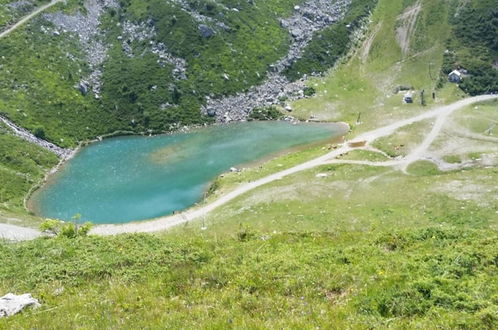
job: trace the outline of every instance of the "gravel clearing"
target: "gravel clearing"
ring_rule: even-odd
[[[6,224],[0,223],[0,240],[2,239],[16,242],[30,240],[34,239],[40,236],[41,232],[35,229]]]

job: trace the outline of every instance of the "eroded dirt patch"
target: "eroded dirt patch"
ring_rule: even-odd
[[[415,5],[410,7],[405,10],[405,12],[398,17],[398,27],[396,30],[396,39],[404,55],[408,53],[410,49],[410,40],[415,28],[415,24],[420,12],[422,7],[419,0]]]
[[[462,201],[473,201],[480,206],[485,207],[493,205],[498,202],[498,187],[494,183],[493,177],[487,175],[486,177],[470,178],[459,180],[455,180],[435,186],[432,190],[435,192],[445,194],[455,199]]]

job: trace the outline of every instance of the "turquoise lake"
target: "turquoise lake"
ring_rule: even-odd
[[[202,199],[205,192],[213,178],[235,166],[259,160],[283,150],[328,139],[333,139],[346,133],[343,125],[332,124],[304,123],[293,125],[286,122],[248,122],[197,129],[189,133],[182,133],[149,137],[135,136],[113,138],[91,144],[80,151],[55,174],[49,178],[48,183],[35,193],[30,201],[31,207],[36,214],[48,218],[70,220],[76,214],[81,214],[81,221],[91,221],[95,223],[122,223],[154,218],[189,208]]]

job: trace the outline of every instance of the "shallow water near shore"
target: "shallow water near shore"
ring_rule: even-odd
[[[36,214],[43,217],[70,220],[77,214],[81,215],[80,221],[91,221],[95,223],[122,223],[154,218],[189,208],[202,199],[205,191],[214,178],[234,166],[255,161],[287,149],[328,139],[334,139],[346,133],[344,125],[334,124],[302,123],[295,125],[285,122],[251,122],[201,128],[189,133],[181,133],[149,137],[130,136],[114,138],[94,143],[84,148],[55,174],[51,176],[46,184],[32,196],[29,204]]]

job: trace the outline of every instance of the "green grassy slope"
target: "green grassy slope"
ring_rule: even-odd
[[[46,172],[56,165],[58,161],[57,157],[44,149],[40,148],[12,135],[9,129],[0,124],[0,219],[9,218],[15,214],[25,215],[26,211],[24,208],[24,199],[32,187],[40,182],[44,177]]]
[[[43,300],[43,308],[7,319],[0,319],[0,327],[17,328],[145,328],[160,328],[166,326],[174,328],[306,328],[310,327],[361,328],[466,327],[491,328],[497,325],[496,281],[498,237],[485,231],[442,228],[438,227],[409,230],[337,233],[333,232],[312,232],[278,233],[241,230],[236,237],[213,238],[180,236],[161,238],[145,235],[131,235],[112,238],[87,238],[80,240],[41,240],[14,246],[1,246],[0,289],[9,291],[30,292]]]
[[[437,89],[439,73],[443,60],[443,54],[446,47],[446,41],[451,31],[448,21],[449,9],[453,2],[419,1],[380,1],[371,18],[372,21],[363,39],[358,42],[359,46],[356,51],[344,59],[345,64],[340,66],[324,79],[311,80],[310,84],[317,90],[317,97],[310,100],[302,100],[295,104],[297,116],[307,120],[310,116],[325,120],[342,120],[352,124],[357,132],[369,130],[379,124],[419,113],[425,109],[420,106],[419,92],[425,89],[427,105],[450,102],[461,94],[455,86],[447,85],[442,89]],[[415,7],[421,8],[415,19],[415,26],[406,42],[409,50],[404,53],[397,38],[396,30],[410,23],[410,19],[402,17],[404,13],[411,11]],[[394,93],[401,85],[415,88],[415,104],[408,106],[402,104],[403,92]],[[354,125],[360,112],[363,124],[359,126]],[[432,100],[431,95],[432,91],[436,92],[436,100]]]
[[[62,38],[49,33],[40,32],[41,27],[49,25],[40,18],[36,18],[7,37],[0,40],[0,70],[1,74],[0,83],[0,112],[7,114],[10,119],[33,132],[38,128],[44,130],[45,138],[63,147],[76,145],[79,140],[92,138],[99,134],[120,128],[118,119],[111,113],[100,105],[91,97],[84,97],[74,86],[79,80],[89,72],[82,50],[76,38]]]
[[[19,19],[28,14],[35,8],[41,5],[45,4],[49,2],[49,0],[45,0],[25,1],[25,2],[6,0],[0,0],[0,30],[2,30],[13,24]]]
[[[183,123],[197,123],[207,120],[200,116],[199,109],[206,96],[214,96],[227,95],[244,90],[262,81],[270,64],[276,61],[286,53],[289,42],[288,32],[279,26],[279,17],[290,15],[293,6],[300,2],[295,0],[290,2],[272,1],[259,1],[252,3],[240,1],[226,1],[219,4],[208,2],[191,2],[191,8],[208,17],[224,23],[230,30],[225,30],[211,26],[215,34],[207,39],[199,34],[198,22],[173,4],[162,1],[152,1],[146,5],[135,1],[123,2],[123,6],[116,15],[108,18],[109,39],[114,41],[122,30],[116,24],[123,21],[139,22],[151,21],[157,32],[154,42],[163,43],[174,56],[185,59],[187,63],[187,79],[178,81],[173,76],[170,68],[159,69],[155,62],[157,58],[151,53],[128,59],[119,43],[115,43],[106,66],[103,102],[106,107],[119,109],[119,115],[121,119],[143,118],[148,117],[147,122],[139,121],[138,126],[142,129],[159,129],[179,121]],[[141,54],[148,45],[143,42],[133,41],[132,45],[136,54]],[[168,103],[174,105],[165,111],[158,111],[159,104]],[[237,11],[224,9],[221,5],[237,9]],[[151,90],[150,86],[158,86],[157,90]]]

